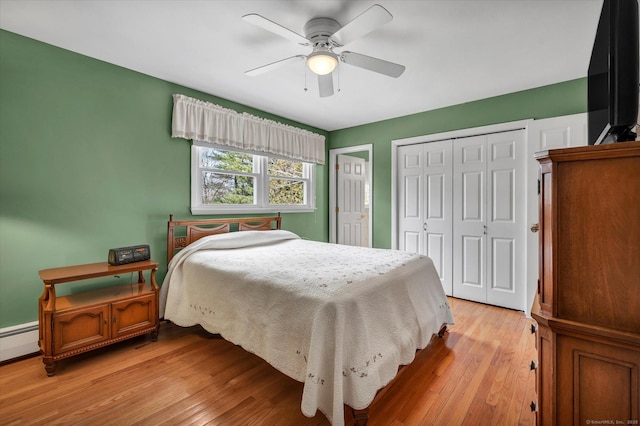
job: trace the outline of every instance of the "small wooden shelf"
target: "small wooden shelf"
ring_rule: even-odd
[[[44,291],[39,300],[39,345],[42,353],[46,371],[49,376],[55,375],[56,361],[139,335],[150,333],[152,340],[156,340],[159,328],[158,288],[155,277],[158,267],[157,262],[149,260],[118,266],[112,266],[105,262],[48,269],[40,271],[40,277],[44,283]],[[138,272],[138,279],[136,283],[118,285],[80,293],[56,297],[56,285],[71,282],[95,278],[119,275]],[[143,272],[150,271],[150,284],[145,281]]]
[[[150,284],[145,284],[133,283],[104,288],[102,289],[64,296],[60,296],[56,298],[56,312],[61,313],[67,310],[75,309],[79,307],[99,304],[110,303],[120,300],[127,299],[134,297],[153,294],[154,290]]]

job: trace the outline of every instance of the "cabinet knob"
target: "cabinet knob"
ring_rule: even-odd
[[[537,362],[533,360],[530,363],[529,368],[530,366],[530,370],[536,370],[537,368]]]
[[[531,401],[530,406],[531,412],[535,412],[537,409],[537,405],[536,401]]]
[[[536,224],[532,224],[530,228],[531,232],[535,233],[539,231],[539,223],[534,223]]]

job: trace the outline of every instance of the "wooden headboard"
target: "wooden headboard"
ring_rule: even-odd
[[[205,236],[236,231],[281,229],[281,217],[279,212],[277,216],[265,217],[230,218],[174,221],[172,215],[169,216],[167,239],[167,264],[169,263],[177,251]],[[187,228],[176,237],[176,228],[182,228]]]

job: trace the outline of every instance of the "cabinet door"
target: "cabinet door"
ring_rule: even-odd
[[[139,297],[118,302],[112,304],[112,338],[116,338],[122,336],[144,329],[154,326],[156,323],[156,307],[154,294]]]
[[[611,420],[615,424],[633,424],[628,422],[640,419],[640,353],[637,348],[613,345],[558,334],[556,338],[557,352],[557,421],[559,425],[584,425],[595,419]]]
[[[86,347],[100,342],[109,339],[109,334],[110,310],[108,304],[65,313],[54,315],[53,323],[54,337],[53,342],[55,355]]]

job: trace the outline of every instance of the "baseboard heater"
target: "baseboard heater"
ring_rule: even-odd
[[[38,322],[27,323],[0,329],[0,362],[4,362],[12,359],[21,357],[39,352],[38,341]]]

